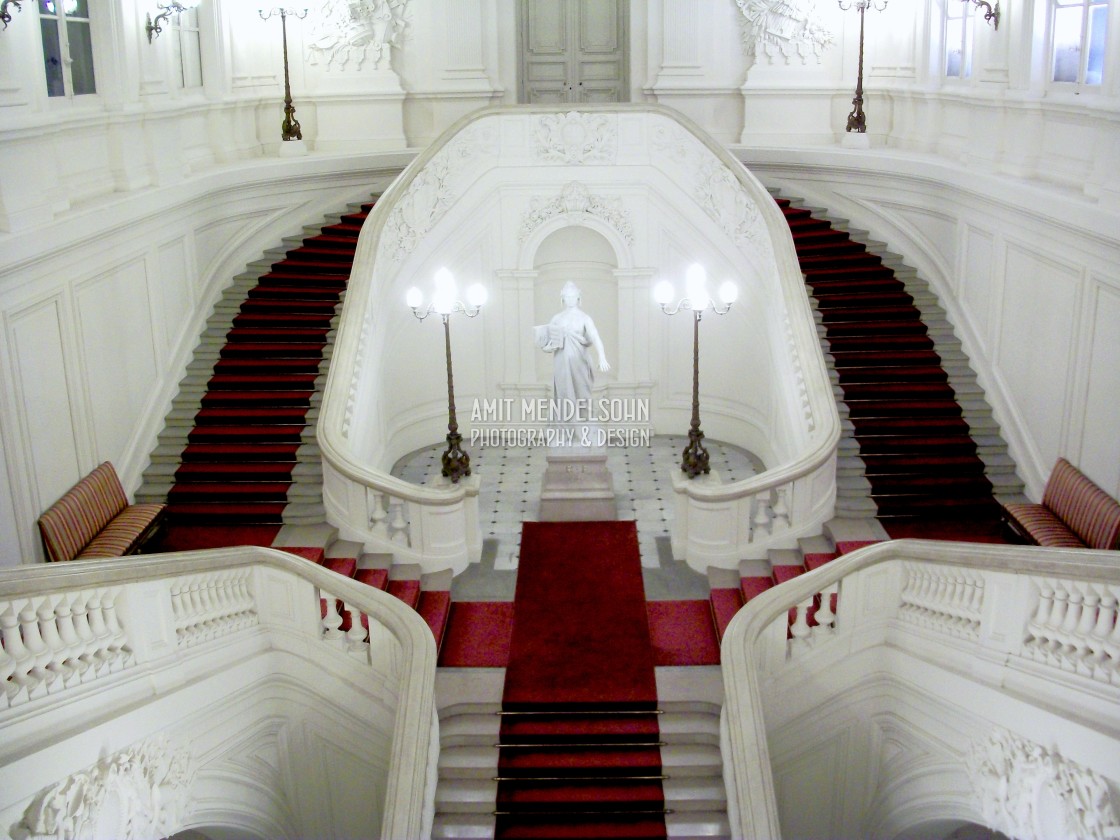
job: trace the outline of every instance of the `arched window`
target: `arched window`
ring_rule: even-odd
[[[1056,83],[1080,85],[1099,86],[1102,81],[1105,54],[1108,16],[1108,0],[1052,0],[1051,37],[1051,81]]]
[[[92,39],[88,4],[90,0],[38,0],[47,90],[50,97],[96,94]]]

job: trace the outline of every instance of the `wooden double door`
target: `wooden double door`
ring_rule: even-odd
[[[620,102],[628,100],[627,0],[520,0],[521,46],[521,68],[519,101],[532,104]]]

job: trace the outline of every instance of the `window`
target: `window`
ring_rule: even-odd
[[[171,27],[180,70],[180,82],[183,89],[201,87],[203,83],[201,58],[200,33],[197,8],[188,8],[174,16],[174,22]]]
[[[945,34],[944,38],[945,52],[944,76],[965,79],[971,77],[974,7],[971,2],[956,0],[945,0]]]
[[[1052,78],[1054,82],[1097,86],[1101,84],[1105,52],[1108,10],[1108,0],[1053,0],[1052,11]]]
[[[96,92],[91,31],[88,7],[88,0],[38,0],[39,12],[48,95],[54,97],[92,94]]]

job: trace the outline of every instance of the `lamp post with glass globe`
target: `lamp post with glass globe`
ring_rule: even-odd
[[[434,275],[435,290],[431,301],[425,306],[422,292],[416,287],[410,288],[406,294],[406,303],[421,322],[433,312],[441,316],[444,328],[448,394],[448,433],[446,438],[448,447],[442,456],[442,474],[456,484],[462,476],[471,476],[470,457],[462,447],[462,438],[458,430],[454,393],[451,344],[449,323],[451,314],[457,312],[473,318],[478,315],[487,298],[486,288],[479,284],[473,284],[467,290],[467,303],[456,299],[457,287],[452,273],[447,268],[440,268]]]
[[[684,309],[693,312],[693,371],[692,414],[687,446],[683,452],[681,467],[690,479],[702,473],[709,474],[709,455],[702,443],[704,435],[700,428],[699,399],[699,326],[703,313],[709,309],[719,315],[727,314],[738,295],[738,289],[732,281],[725,281],[719,288],[719,304],[712,300],[706,289],[706,272],[702,265],[694,264],[687,269],[685,297],[673,304],[676,293],[672,284],[666,279],[657,284],[654,290],[654,298],[666,314],[673,315]]]

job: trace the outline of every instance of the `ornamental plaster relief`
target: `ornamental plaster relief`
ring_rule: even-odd
[[[481,168],[473,166],[480,158],[495,154],[497,149],[496,128],[492,125],[474,125],[455,137],[418,172],[409,184],[404,195],[397,202],[386,221],[378,251],[378,260],[389,260],[396,266],[415,249],[424,236],[439,220],[465,189],[467,179],[463,176]]]
[[[406,16],[408,0],[324,0],[321,10],[312,20],[309,46],[311,64],[323,64],[340,70],[385,69],[389,67],[391,48],[403,45],[408,23]]]
[[[1059,754],[998,727],[986,742],[975,742],[967,758],[967,767],[983,818],[988,826],[1020,840],[1048,840],[1052,838],[1080,838],[1098,840],[1120,836],[1120,817],[1109,781],[1088,768],[1070,761]]]
[[[834,34],[823,25],[812,0],[735,0],[742,15],[741,25],[744,53],[771,64],[781,63],[790,64],[795,59],[806,65],[812,57],[819,64],[824,49],[834,42]]]
[[[192,778],[189,749],[173,748],[163,736],[156,736],[101,760],[89,769],[76,773],[40,792],[27,809],[12,836],[18,840],[94,840],[111,837],[120,840],[143,840],[170,836],[180,828],[185,815]]]
[[[573,111],[562,114],[549,114],[541,116],[537,119],[534,132],[536,160],[541,163],[576,164],[609,164],[614,162],[617,148],[617,125],[615,117],[600,114]]]
[[[578,216],[586,214],[602,220],[617,232],[629,245],[633,245],[634,237],[630,214],[624,207],[620,198],[592,194],[585,185],[577,181],[573,181],[564,186],[561,194],[548,199],[539,196],[531,199],[529,208],[524,217],[519,234],[519,242],[524,242],[533,231],[551,219],[565,215]]]

